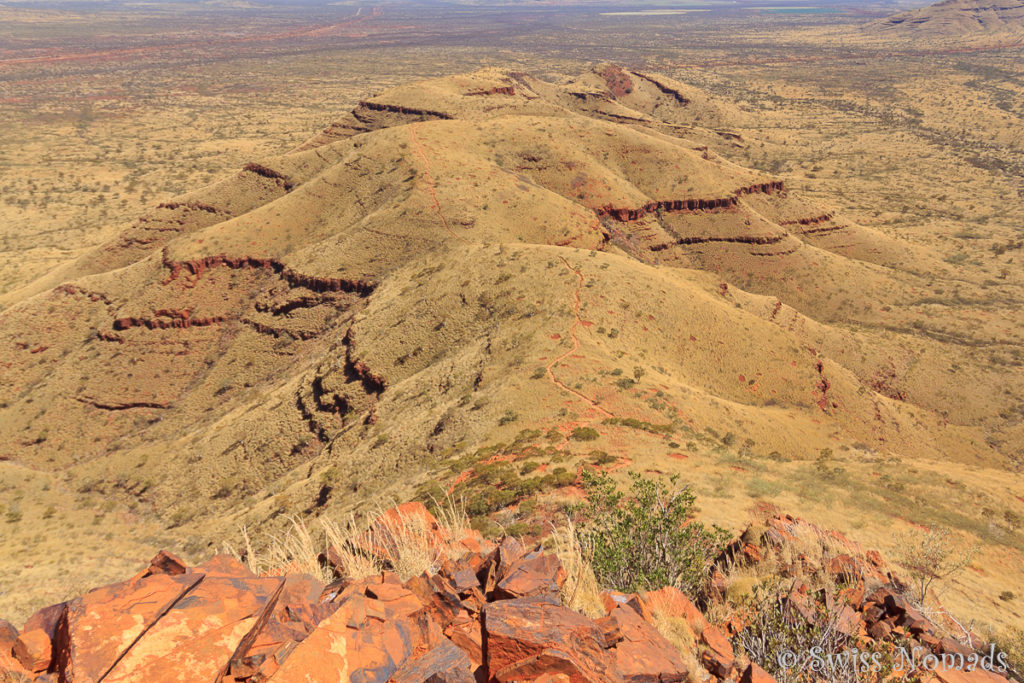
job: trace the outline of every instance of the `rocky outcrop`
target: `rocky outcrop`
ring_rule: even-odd
[[[567,575],[557,557],[508,537],[495,545],[472,531],[459,538],[441,526],[421,503],[409,503],[384,513],[356,546],[371,556],[388,557],[388,531],[401,537],[401,523],[421,525],[437,552],[439,569],[403,581],[390,570],[362,578],[342,576],[327,585],[304,573],[257,576],[234,558],[221,555],[194,567],[163,551],[137,576],[39,611],[20,631],[0,620],[0,676],[6,681],[144,681],[153,683],[204,680],[223,682],[390,681],[397,683],[546,681],[600,683],[676,683],[686,680],[730,680],[771,683],[777,662],[751,661],[739,646],[756,615],[747,610],[716,624],[686,595],[672,586],[640,594],[603,592],[604,615],[591,619],[564,606],[559,595]],[[792,581],[780,599],[791,619],[834,630],[842,644],[877,653],[897,644],[936,656],[937,661],[971,661],[982,640],[962,642],[948,636],[901,595],[898,580],[886,571],[881,555],[862,549],[841,535],[787,516],[777,516],[742,533],[712,566],[713,588],[722,580],[718,568],[742,566],[759,576],[753,566],[766,563]],[[939,681],[1005,681],[998,673],[946,667],[936,672]],[[811,592],[805,581],[817,575],[829,575],[833,587]],[[342,565],[333,547],[321,559],[339,572]],[[831,551],[816,559],[807,538]],[[658,625],[671,631],[676,640],[669,642]],[[702,670],[689,671],[687,660]]]
[[[192,327],[199,327],[216,325],[228,319],[228,316],[192,316],[190,310],[160,309],[153,312],[153,317],[148,318],[126,317],[116,319],[113,323],[113,329],[117,331],[126,330],[135,327],[141,327],[152,330],[159,329],[186,329]]]
[[[403,106],[394,104],[369,101],[360,101],[357,108],[353,113],[359,118],[358,109],[360,108],[380,112],[394,113],[428,118],[449,120],[455,118],[449,114],[442,112]]]
[[[628,72],[616,65],[608,65],[598,73],[604,80],[609,92],[616,98],[621,98],[633,92],[634,84]]]
[[[661,92],[670,96],[683,106],[690,104],[690,100],[686,97],[677,89],[672,87],[660,79],[654,76],[634,71],[634,75],[652,84]]]
[[[243,168],[243,172],[253,173],[261,177],[275,181],[286,191],[291,191],[295,185],[287,176],[279,172],[257,163],[253,162],[248,164]]]
[[[326,586],[307,575],[257,576],[236,560],[223,555],[192,568],[168,553],[161,553],[137,576],[40,612],[19,635],[12,627],[5,628],[5,655],[0,658],[0,672],[18,680],[103,681],[320,681],[515,681],[538,680],[599,681],[682,681],[687,671],[669,643],[629,603],[617,604],[605,620],[592,620],[561,605],[557,594],[566,574],[555,556],[528,550],[511,538],[492,545],[473,533],[460,540],[438,533],[438,543],[464,552],[457,562],[446,561],[438,572],[402,581],[390,571],[357,580],[343,577]],[[440,528],[422,505],[406,505],[403,514],[418,514]]]
[[[320,277],[298,272],[275,259],[219,254],[187,261],[170,261],[165,251],[163,263],[170,272],[165,284],[176,280],[183,274],[190,275],[194,281],[200,279],[206,270],[218,267],[260,269],[268,270],[278,275],[293,287],[302,287],[318,293],[333,292],[351,292],[363,295],[371,294],[376,285],[372,281]]]
[[[670,213],[683,212],[713,211],[731,208],[737,206],[739,197],[746,194],[760,193],[767,194],[784,191],[784,181],[768,181],[768,182],[742,187],[734,190],[732,195],[715,198],[697,198],[662,200],[655,200],[638,207],[630,208],[617,208],[609,205],[595,209],[595,213],[600,217],[609,217],[622,222],[631,222],[661,211]]]
[[[497,94],[512,96],[516,94],[515,88],[512,84],[505,86],[495,86],[490,88],[468,92],[465,94],[468,96],[482,96],[499,95]]]

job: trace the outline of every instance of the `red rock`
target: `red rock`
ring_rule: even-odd
[[[493,599],[508,599],[541,595],[557,595],[566,578],[566,573],[559,559],[553,554],[544,554],[534,551],[515,560],[502,572],[493,592]]]
[[[484,661],[483,648],[483,638],[481,626],[479,620],[473,619],[459,623],[451,624],[444,629],[444,633],[454,644],[465,652],[475,666],[482,666]]]
[[[388,683],[476,683],[474,672],[476,668],[463,650],[445,638],[438,646],[431,649],[424,655],[403,665],[392,677]]]
[[[28,619],[20,631],[23,633],[37,629],[42,630],[52,639],[67,607],[67,603],[63,602],[46,607],[41,609]]]
[[[14,658],[9,649],[5,651],[0,651],[0,681],[15,683],[19,683],[25,680],[31,680],[34,672],[30,672],[22,666],[18,660]]]
[[[701,662],[708,671],[721,678],[727,678],[734,665],[734,655],[732,647],[725,635],[715,626],[708,624],[700,633],[700,640],[708,648],[702,653]]]
[[[601,629],[604,640],[604,648],[609,649],[613,647],[623,639],[623,635],[619,625],[619,621],[611,616],[607,616],[602,618],[595,620],[595,624]]]
[[[649,611],[661,613],[670,617],[684,618],[695,633],[701,632],[708,622],[704,616],[689,598],[677,588],[671,587],[666,587],[655,591],[650,591],[644,594],[644,601]]]
[[[485,539],[477,530],[473,530],[458,542],[471,553],[477,553],[486,554],[492,552],[496,545],[492,541]]]
[[[201,573],[209,577],[230,577],[247,579],[257,577],[244,564],[237,559],[231,556],[222,554],[218,554],[209,560],[195,567],[194,571]]]
[[[850,583],[855,582],[863,577],[857,562],[850,555],[842,554],[834,557],[827,561],[825,565],[826,572],[836,581]]]
[[[22,667],[33,673],[46,671],[50,665],[52,657],[52,645],[50,636],[41,629],[38,628],[26,631],[19,636],[12,649],[12,654]]]
[[[943,654],[958,654],[968,658],[973,653],[973,649],[952,638],[944,637],[939,640],[938,651]]]
[[[19,634],[18,630],[8,621],[0,619],[0,653],[9,654],[18,638]]]
[[[380,514],[368,531],[359,539],[358,544],[365,550],[372,553],[385,560],[394,555],[394,546],[401,542],[398,537],[405,535],[407,525],[414,525],[415,529],[408,530],[410,536],[424,536],[430,540],[430,546],[440,554],[442,549],[449,547],[450,537],[422,502],[412,501],[389,509]]]
[[[600,628],[588,619],[548,599],[535,597],[499,601],[488,604],[484,612],[485,655],[487,668],[493,681],[533,680],[543,673],[564,673],[574,683],[584,683],[592,681],[621,681],[611,655],[603,648],[604,638]],[[571,645],[571,652],[563,650],[567,645]]]
[[[464,606],[454,587],[447,579],[437,575],[429,577],[414,577],[405,583],[405,587],[416,596],[425,609],[443,629],[453,622],[462,621],[468,618],[469,612]]]
[[[497,671],[491,670],[491,680],[500,683],[517,683],[527,681],[534,681],[543,676],[560,675],[565,676],[570,683],[578,681],[601,681],[610,679],[592,677],[596,672],[586,671],[577,657],[569,652],[567,645],[559,648],[552,647],[544,649],[537,653],[521,659],[515,663]]]
[[[103,680],[107,683],[145,681],[149,683],[176,683],[195,680],[212,680],[224,669],[243,639],[256,625],[269,599],[281,586],[281,578],[244,578],[224,573],[242,570],[252,576],[240,563],[214,560],[205,564],[217,574],[203,576],[189,592],[172,606],[131,648]]]
[[[387,681],[407,661],[441,642],[442,637],[436,625],[423,613],[418,620],[402,613],[401,599],[393,601],[392,610],[383,602],[356,593],[346,600],[303,641],[297,645],[269,680],[275,683],[347,683],[352,680]]]
[[[762,561],[762,552],[760,548],[752,544],[747,543],[743,546],[742,551],[745,561],[752,563],[756,563]]]
[[[688,671],[676,648],[669,642],[649,623],[638,613],[628,606],[618,605],[608,617],[616,622],[623,638],[614,646],[613,653],[617,667],[624,681],[638,683],[657,681],[661,683],[675,683],[687,679]]]
[[[513,563],[525,554],[525,550],[517,540],[507,536],[483,562],[477,573],[478,578],[483,590],[484,594],[490,596],[502,578],[507,574]]]
[[[100,588],[70,602],[67,609],[66,624],[61,626],[54,640],[56,667],[65,677],[78,683],[92,683],[104,677],[121,655],[127,651],[138,637],[154,624],[184,595],[202,579],[202,575],[171,575],[160,573],[139,579]]]
[[[865,589],[863,581],[859,581],[854,585],[843,589],[838,592],[837,597],[842,601],[855,608],[863,602]]]
[[[871,625],[867,628],[867,632],[870,637],[876,640],[886,640],[892,633],[892,627],[886,620],[880,620]]]
[[[987,671],[980,667],[975,668],[973,671],[966,671],[965,668],[945,668],[941,665],[933,672],[937,683],[1006,683],[1007,679],[991,671]]]
[[[717,567],[712,567],[710,584],[709,587],[717,596],[724,598],[726,591],[726,581],[725,577]]]
[[[776,683],[776,679],[765,671],[755,663],[750,663],[739,679],[739,683]]]
[[[455,591],[461,593],[469,590],[473,588],[481,588],[479,580],[474,569],[469,567],[459,570],[453,573],[451,577],[451,582]]]
[[[610,615],[618,606],[626,606],[649,621],[651,620],[651,616],[642,598],[638,595],[634,593],[628,594],[615,591],[602,591],[601,597],[606,613]]]
[[[151,560],[150,566],[143,575],[150,576],[156,574],[179,575],[185,573],[187,569],[186,565],[181,559],[170,553],[162,550]]]
[[[839,610],[835,617],[835,627],[838,632],[849,637],[856,637],[860,632],[863,625],[863,621],[859,613],[851,607],[847,605],[843,605]]]

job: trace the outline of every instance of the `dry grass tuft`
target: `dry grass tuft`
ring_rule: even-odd
[[[263,547],[262,552],[257,552],[245,527],[240,528],[245,550],[243,559],[230,545],[225,544],[225,549],[231,554],[243,560],[251,571],[258,575],[269,575],[289,573],[304,573],[312,575],[322,582],[327,583],[333,579],[332,571],[320,563],[321,544],[316,541],[303,521],[296,516],[288,516],[290,526],[280,535],[270,534],[268,543]]]
[[[397,510],[377,509],[376,521],[368,525],[360,525],[353,515],[343,524],[326,517],[319,518],[322,536],[315,536],[301,519],[289,516],[290,525],[281,535],[268,534],[266,543],[257,550],[246,528],[241,527],[243,553],[239,553],[228,543],[224,543],[224,551],[245,562],[251,571],[260,575],[300,572],[311,574],[326,583],[334,579],[336,573],[355,579],[362,579],[388,569],[393,570],[403,581],[426,572],[436,572],[446,558],[456,559],[463,552],[450,540],[463,538],[470,526],[463,503],[450,497],[437,504],[437,528],[421,515]],[[319,558],[330,548],[337,568],[326,567]]]
[[[688,680],[692,683],[697,683],[701,680],[698,673],[703,670],[698,660],[698,643],[699,633],[694,630],[684,617],[669,615],[657,606],[653,605],[650,610],[654,627],[679,653],[689,673]]]
[[[364,531],[357,524],[353,515],[343,526],[331,518],[323,517],[319,520],[325,535],[326,545],[333,548],[335,561],[341,563],[338,571],[346,577],[358,580],[380,573],[385,568],[382,560],[376,556],[365,552],[361,548],[358,539]]]
[[[591,564],[589,550],[583,546],[576,528],[571,519],[567,519],[565,525],[553,529],[549,540],[556,555],[561,562],[567,574],[567,578],[561,589],[561,598],[563,604],[573,610],[592,618],[604,617],[605,613],[599,587]]]

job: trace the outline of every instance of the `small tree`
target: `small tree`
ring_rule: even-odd
[[[677,475],[668,482],[647,479],[636,473],[629,473],[632,480],[629,495],[617,490],[615,483],[607,473],[598,475],[586,470],[582,477],[589,501],[575,510],[583,516],[578,528],[582,547],[591,548],[591,560],[597,580],[602,586],[622,591],[639,591],[672,585],[692,595],[704,588],[709,561],[720,553],[730,535],[716,525],[710,528],[692,519],[695,497],[687,488],[677,486]]]
[[[932,527],[927,529],[900,535],[897,539],[896,561],[907,570],[910,578],[909,598],[919,606],[924,605],[935,582],[946,579],[960,572],[968,566],[978,551],[977,546],[963,547],[954,547],[949,528]]]

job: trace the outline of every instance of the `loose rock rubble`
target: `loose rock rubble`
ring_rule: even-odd
[[[149,567],[125,582],[102,587],[76,599],[40,610],[19,630],[0,620],[0,681],[120,682],[275,682],[511,683],[515,681],[658,683],[714,679],[763,683],[776,680],[757,665],[741,659],[729,637],[744,627],[742,620],[716,626],[679,590],[669,587],[643,594],[602,593],[606,616],[592,619],[564,607],[559,594],[567,575],[557,557],[506,538],[496,545],[474,533],[456,541],[437,536],[449,549],[464,551],[456,561],[444,560],[439,570],[403,581],[390,570],[359,580],[343,578],[325,586],[309,575],[257,576],[232,557],[221,555],[192,568],[166,551],[156,555]],[[823,597],[858,642],[889,639],[894,633],[935,653],[970,653],[972,649],[938,633],[937,628],[902,598],[881,566],[852,553],[835,555],[823,570],[844,577],[846,589]],[[804,521],[775,517],[760,534],[747,534],[728,547],[719,562],[761,562],[771,544],[785,544]],[[668,619],[689,633],[694,650],[688,658],[657,629],[658,619]],[[956,672],[938,675],[943,682],[1005,680],[993,674]],[[812,614],[815,596],[795,583],[788,599]],[[425,508],[404,506],[404,511],[432,520]],[[691,672],[685,661],[700,662]]]

